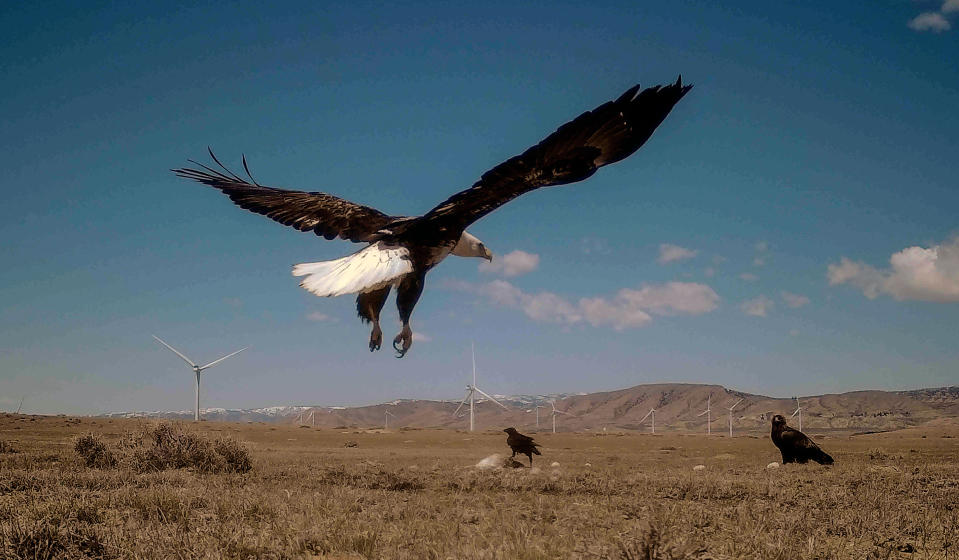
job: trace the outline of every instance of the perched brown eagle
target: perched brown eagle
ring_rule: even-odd
[[[533,438],[522,434],[518,432],[512,427],[502,430],[508,434],[507,445],[511,448],[512,452],[511,459],[518,453],[528,455],[530,467],[532,467],[532,455],[542,455],[538,449],[538,445],[534,442]]]
[[[771,439],[781,452],[783,464],[796,462],[804,464],[811,460],[824,465],[830,465],[834,463],[833,458],[822,450],[808,437],[803,433],[787,425],[785,418],[781,415],[776,415],[772,417]]]
[[[354,254],[332,261],[298,264],[293,267],[293,275],[303,277],[300,286],[319,296],[328,297],[356,293],[358,317],[373,325],[368,347],[372,351],[380,348],[383,340],[378,317],[392,286],[397,288],[396,304],[403,327],[392,343],[401,358],[413,344],[409,318],[422,292],[426,273],[449,255],[492,259],[492,254],[480,240],[465,231],[468,226],[518,196],[539,188],[578,182],[591,176],[598,168],[622,160],[640,148],[691,86],[682,84],[681,76],[674,84],[643,89],[636,85],[617,98],[568,122],[535,146],[487,171],[473,186],[456,194],[420,217],[396,216],[322,192],[302,192],[262,186],[254,180],[243,157],[243,163],[249,182],[230,171],[209,151],[217,169],[189,160],[200,168],[173,169],[178,176],[203,183],[224,192],[237,205],[304,232],[311,231],[330,240],[336,237],[368,245]]]

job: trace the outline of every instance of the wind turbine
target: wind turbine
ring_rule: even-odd
[[[707,398],[707,406],[706,410],[696,416],[702,416],[705,414],[707,417],[707,435],[711,435],[711,410],[710,406],[711,398],[711,393]]]
[[[536,417],[536,428],[538,429],[540,426],[540,421],[539,414],[538,410],[541,408],[545,408],[545,406],[537,404],[534,408],[535,409]]]
[[[556,434],[556,414],[563,414],[573,416],[568,412],[562,411],[555,409],[555,401],[551,400],[550,403],[552,409],[551,413],[552,419],[552,433]]]
[[[652,420],[651,427],[651,433],[655,435],[655,408],[651,408],[651,410],[641,419],[640,424],[642,424],[646,419],[646,418],[651,416]]]
[[[16,413],[17,414],[19,415],[21,411],[22,406],[25,395],[21,397]]]
[[[395,417],[395,415],[388,410],[385,411],[385,416],[384,431],[388,431],[389,427],[389,418],[391,417]]]
[[[470,425],[469,430],[471,433],[474,429],[474,409],[475,393],[479,393],[506,410],[510,410],[504,405],[491,396],[480,389],[476,385],[475,350],[475,346],[471,343],[472,364],[473,384],[465,386],[467,393],[463,400],[453,414],[457,417],[460,410],[468,400],[470,409]]]
[[[796,400],[797,405],[796,409],[790,417],[791,418],[797,415],[798,412],[799,431],[802,431],[802,415],[801,408],[798,396],[793,398]]]
[[[738,404],[744,400],[743,398],[738,399],[733,405],[728,408],[729,412],[729,437],[732,438],[733,436],[733,422],[732,411]]]
[[[183,354],[171,346],[155,335],[153,336],[156,340],[175,353],[190,365],[194,372],[196,377],[196,399],[194,420],[199,422],[200,384],[200,376],[201,372],[239,353],[249,347],[245,347],[202,366],[197,365]]]

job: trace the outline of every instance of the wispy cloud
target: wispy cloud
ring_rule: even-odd
[[[744,281],[750,282],[754,282],[758,280],[758,276],[752,273],[750,273],[746,272],[739,275],[739,278]]]
[[[945,0],[938,11],[929,11],[921,13],[912,19],[907,24],[908,27],[916,31],[921,32],[929,31],[938,34],[950,30],[952,25],[945,15],[959,12],[959,0]]]
[[[766,317],[768,312],[771,311],[775,304],[771,299],[764,295],[761,295],[756,298],[746,301],[741,304],[741,309],[745,314],[753,316]]]
[[[609,254],[612,252],[607,241],[605,239],[592,237],[585,237],[580,240],[580,248],[583,253],[588,254]]]
[[[611,327],[617,330],[642,327],[652,322],[653,316],[696,315],[710,312],[717,308],[720,298],[708,285],[696,283],[672,282],[664,284],[644,286],[638,289],[621,289],[614,296],[604,297],[582,298],[575,302],[555,293],[548,292],[528,293],[504,280],[496,280],[485,284],[477,285],[466,283],[450,284],[453,288],[476,293],[499,305],[521,309],[526,316],[535,321],[567,325],[586,323],[595,327]]]
[[[484,262],[479,265],[479,270],[485,273],[498,274],[508,277],[514,277],[529,273],[538,268],[540,258],[539,255],[530,253],[520,250],[515,250],[500,257],[496,258],[491,262]]]
[[[658,262],[662,264],[693,258],[698,254],[698,251],[671,244],[661,244],[659,247],[659,253]]]
[[[917,246],[909,247],[893,254],[890,258],[890,268],[881,270],[860,261],[853,261],[843,256],[838,263],[829,264],[827,270],[829,285],[850,284],[860,289],[867,298],[873,299],[885,293],[897,300],[913,300],[937,302],[959,302],[959,237],[948,242],[926,248]]]
[[[930,31],[936,33],[941,33],[951,29],[951,23],[939,12],[925,12],[918,15],[907,23],[908,27],[916,31]]]
[[[426,334],[419,331],[413,331],[413,338],[414,342],[429,342],[433,340],[432,337]]]
[[[806,305],[811,302],[808,297],[803,295],[791,293],[786,291],[782,291],[781,296],[788,307],[793,308],[798,308]]]
[[[336,319],[328,315],[318,311],[314,311],[306,315],[306,318],[311,321],[319,322],[328,321],[332,321]]]

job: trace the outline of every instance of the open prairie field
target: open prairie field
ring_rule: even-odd
[[[195,462],[164,468],[157,450],[148,452],[159,422],[2,415],[0,419],[0,557],[7,558],[622,558],[626,559],[735,558],[796,559],[857,558],[959,558],[959,430],[953,422],[883,434],[813,436],[836,460],[836,466],[794,465],[766,469],[780,457],[766,435],[735,437],[671,434],[534,434],[544,450],[531,469],[476,468],[478,461],[495,453],[508,456],[504,433],[497,429],[479,433],[424,429],[381,432],[350,429],[321,429],[255,424],[178,424],[165,427],[198,449],[221,438],[238,441],[248,450],[253,469],[220,467],[243,463]],[[86,441],[101,453],[91,467],[74,449],[79,436],[93,433]],[[241,447],[226,445],[224,453],[243,455]]]

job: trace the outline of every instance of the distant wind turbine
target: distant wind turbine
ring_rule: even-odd
[[[546,407],[538,404],[534,407],[536,418],[536,428],[538,429],[540,426],[540,419],[538,410],[541,408],[545,408]]]
[[[19,415],[21,411],[22,406],[25,396],[25,395],[21,397],[16,413],[17,414]]]
[[[798,396],[793,398],[796,400],[797,408],[790,417],[791,418],[798,414],[799,431],[802,432],[802,415],[800,403]]]
[[[641,424],[645,421],[647,417],[651,417],[651,433],[655,435],[655,408],[651,408],[651,410],[641,419],[640,424]]]
[[[711,435],[711,410],[710,405],[711,399],[711,395],[708,395],[707,400],[707,406],[706,410],[696,416],[702,416],[705,414],[707,418],[707,425],[706,423],[707,431],[707,435]]]
[[[384,431],[388,431],[389,429],[389,418],[391,417],[395,417],[395,415],[388,410],[385,411],[385,416]]]
[[[476,382],[475,347],[471,342],[472,365],[473,383],[466,386],[467,393],[463,400],[453,414],[454,416],[459,417],[459,412],[468,400],[470,413],[470,423],[469,430],[471,433],[474,429],[474,409],[475,393],[479,393],[498,405],[507,410],[509,409],[494,398],[477,387]]]
[[[744,400],[742,397],[732,405],[728,408],[729,412],[729,437],[732,438],[733,436],[733,418],[732,414],[733,410],[738,404]]]
[[[203,371],[239,353],[248,348],[246,347],[224,356],[205,365],[199,366],[180,352],[155,335],[152,337],[175,353],[190,365],[196,376],[196,399],[194,420],[199,422],[200,398],[200,376]]]
[[[555,401],[551,400],[550,403],[552,410],[551,409],[552,425],[552,433],[556,434],[556,418],[557,414],[563,414],[573,416],[568,412],[562,411],[555,409]]]

